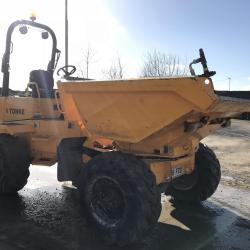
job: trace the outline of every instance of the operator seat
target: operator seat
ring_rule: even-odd
[[[43,98],[54,98],[54,90],[53,92],[54,82],[53,76],[50,72],[43,70],[34,70],[30,72],[30,77],[29,81],[37,83],[38,89],[39,87],[40,97]],[[32,97],[34,98],[38,98],[37,90],[35,86],[31,86],[32,92]]]

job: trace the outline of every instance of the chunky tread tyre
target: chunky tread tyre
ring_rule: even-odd
[[[214,152],[208,147],[200,142],[198,151],[196,152],[195,161],[195,166],[196,168],[194,174],[195,178],[195,182],[190,189],[184,190],[180,190],[175,187],[173,183],[169,185],[166,191],[166,194],[170,195],[176,200],[191,202],[200,202],[205,200],[211,196],[216,190],[220,181],[221,175],[220,164]]]
[[[22,138],[9,135],[5,134],[0,134],[0,194],[8,194],[15,193],[21,189],[26,185],[29,174],[29,166],[31,162],[30,151],[26,141]]]
[[[139,160],[135,156],[118,152],[109,152],[97,156],[92,159],[82,171],[79,181],[79,188],[82,205],[84,206],[92,225],[106,243],[111,244],[125,245],[139,240],[147,233],[150,228],[155,225],[159,217],[161,209],[160,194],[156,185],[156,181],[154,175],[143,161]],[[96,183],[100,180],[104,180],[106,179],[114,183],[115,188],[111,189],[113,190],[117,188],[121,194],[122,200],[119,204],[122,204],[117,211],[120,216],[118,222],[114,223],[113,224],[99,216],[97,216],[94,208],[93,207],[94,202],[93,197]],[[119,214],[121,210],[123,214]]]

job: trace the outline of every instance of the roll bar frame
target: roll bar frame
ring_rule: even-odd
[[[57,48],[57,40],[54,31],[49,27],[43,24],[38,23],[33,21],[25,20],[17,20],[10,25],[7,32],[5,50],[2,61],[2,66],[1,70],[3,74],[2,96],[8,96],[9,94],[9,74],[10,76],[9,68],[10,56],[12,48],[12,42],[11,40],[13,32],[14,31],[16,27],[21,25],[34,27],[39,28],[46,31],[51,35],[53,44],[52,46],[51,57],[47,67],[47,71],[51,73],[53,75],[56,66],[57,60],[56,56],[59,51]]]

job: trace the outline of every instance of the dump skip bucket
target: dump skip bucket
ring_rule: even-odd
[[[212,81],[203,77],[181,77],[175,78],[140,79],[132,80],[102,81],[70,82],[59,82],[58,85],[63,106],[66,114],[69,120],[78,120],[82,122],[90,133],[98,136],[120,141],[135,143],[140,141],[167,126],[172,124],[183,116],[188,117],[189,114],[200,113],[208,114],[212,112],[229,116],[248,111],[250,111],[250,100],[235,98],[226,98],[215,94]]]

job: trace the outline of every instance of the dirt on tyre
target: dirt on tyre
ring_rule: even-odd
[[[110,244],[126,245],[137,241],[147,234],[149,230],[156,224],[160,214],[161,209],[160,194],[156,185],[155,177],[146,164],[141,160],[132,155],[115,152],[110,152],[98,155],[91,160],[82,171],[78,184],[82,204],[92,225],[99,237],[107,243]]]
[[[29,166],[31,162],[30,151],[29,147],[25,139],[5,134],[0,134],[0,194],[11,194],[15,193],[20,190],[26,185],[29,174]]]
[[[166,195],[170,195],[177,201],[184,201],[194,203],[203,201],[210,197],[216,190],[220,181],[221,177],[221,173],[220,164],[214,152],[208,147],[200,142],[199,148],[195,156],[195,171],[189,176],[183,176],[178,178],[171,183],[169,185],[166,191]],[[190,183],[187,185],[185,184]]]

